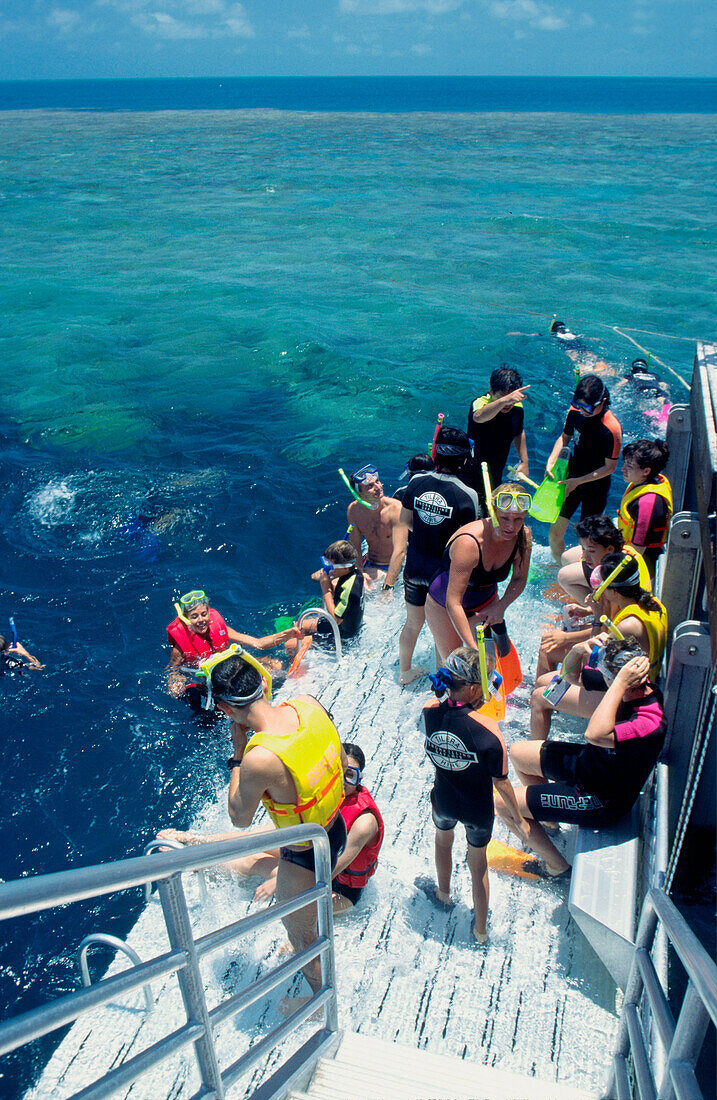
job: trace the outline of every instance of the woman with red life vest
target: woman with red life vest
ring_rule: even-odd
[[[358,745],[344,742],[343,747],[349,763],[344,772],[344,800],[339,811],[345,823],[347,835],[346,845],[336,864],[333,880],[333,904],[334,916],[352,909],[360,897],[366,884],[376,871],[379,853],[384,837],[384,822],[373,798],[361,781],[365,765],[365,755]],[[245,877],[260,876],[266,880],[256,889],[254,901],[270,900],[275,890],[280,849],[275,848],[235,860],[226,865],[226,869]],[[197,833],[166,829],[158,833],[158,837],[193,844],[236,838],[236,831],[205,836]],[[276,832],[273,828],[268,828],[260,831],[267,832],[267,840]]]
[[[187,593],[174,605],[177,615],[167,628],[168,641],[172,647],[169,666],[168,688],[171,695],[181,696],[187,686],[185,676],[179,672],[180,666],[196,665],[203,659],[228,648],[232,642],[262,650],[276,646],[291,638],[302,637],[302,631],[295,627],[261,638],[238,633],[227,625],[220,613],[211,607],[204,591],[194,590]],[[265,657],[264,662],[270,670],[282,668],[281,662]]]
[[[647,564],[651,577],[654,577],[656,561],[664,549],[673,510],[671,486],[667,478],[661,472],[669,459],[669,449],[662,440],[638,439],[623,448],[623,478],[629,484],[618,509],[618,524],[625,541],[641,554]]]

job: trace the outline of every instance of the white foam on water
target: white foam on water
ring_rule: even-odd
[[[397,634],[403,622],[403,602],[398,592],[387,601],[380,595],[368,599],[362,636],[338,666],[333,656],[310,649],[305,673],[279,692],[279,699],[302,693],[315,694],[332,713],[342,738],[360,744],[367,757],[365,780],[384,815],[387,833],[378,868],[355,911],[335,922],[340,1027],[525,1074],[587,1088],[602,1083],[616,1025],[614,984],[569,917],[567,907],[568,884],[490,872],[489,944],[477,949],[471,938],[471,894],[462,828],[456,830],[452,891],[457,903],[451,911],[440,911],[415,884],[416,877],[433,876],[433,834],[429,798],[433,775],[418,727],[421,707],[429,697],[424,681],[403,690],[397,684]],[[66,1093],[71,1082],[76,1089],[118,1060],[135,1053],[184,1020],[176,982],[166,982],[158,1011],[145,1020],[138,994],[128,1008],[108,1008],[75,1027],[52,1058],[32,1100]],[[532,582],[508,616],[509,629],[523,659],[527,682],[513,694],[503,728],[508,742],[525,735],[541,622],[550,609],[541,591],[554,577],[546,547],[536,547]],[[202,963],[210,1005],[245,986],[275,962],[285,937],[281,924],[274,924]],[[255,910],[252,900],[258,879],[241,880],[214,873],[208,880],[208,899],[202,903],[194,875],[187,885],[196,935]],[[218,1030],[221,1064],[228,1065],[280,1019],[272,999]],[[131,1097],[188,1096],[198,1086],[190,1055],[137,1082]],[[144,959],[168,946],[156,895],[142,914],[129,939]],[[204,810],[194,827],[205,833],[229,830],[225,788]],[[430,667],[433,650],[425,628],[417,646],[416,663]],[[498,839],[515,844],[500,823],[493,832]],[[300,976],[291,987],[298,996],[308,991]],[[567,828],[561,841],[570,859],[571,837]],[[266,823],[262,811],[254,825]]]

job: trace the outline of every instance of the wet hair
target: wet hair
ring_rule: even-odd
[[[639,439],[628,444],[623,448],[622,455],[623,459],[633,459],[641,469],[648,469],[650,478],[654,479],[659,475],[666,465],[669,458],[669,449],[664,441],[660,440]]]
[[[366,762],[365,756],[361,748],[356,744],[348,742],[343,742],[343,748],[347,756],[349,756],[356,760],[359,766],[359,771],[364,772]]]
[[[522,377],[516,369],[503,365],[492,372],[490,378],[490,389],[495,394],[507,394],[512,392],[517,389],[521,388],[523,384]]]
[[[630,638],[619,639],[611,637],[606,644],[604,654],[605,665],[612,674],[616,675],[624,665],[636,657],[645,655],[643,648],[637,640]]]
[[[480,663],[480,657],[478,651],[466,646],[461,646],[452,651],[446,659],[445,666],[451,673],[454,682],[453,689],[459,688],[467,684],[481,684]],[[450,667],[455,658],[457,664],[461,663],[468,666],[468,670],[472,673],[472,680],[464,680]],[[492,646],[486,652],[486,671],[489,676],[496,666],[494,651]]]
[[[221,662],[212,670],[211,679],[214,695],[218,697],[225,696],[249,697],[260,685],[262,677],[256,668],[237,655]]]
[[[436,470],[445,471],[452,473],[461,470],[470,456],[470,441],[466,433],[457,428],[447,427],[442,427],[439,431],[436,438]]]
[[[0,654],[9,648],[9,642],[4,636],[0,635]]]
[[[435,468],[435,464],[429,453],[422,453],[413,456],[409,459],[406,465],[409,474],[413,474],[421,472],[432,472]]]
[[[325,552],[325,557],[335,565],[344,567],[355,566],[357,558],[357,553],[355,548],[351,543],[346,540],[337,540],[328,546]]]
[[[595,374],[586,374],[580,380],[575,389],[573,397],[573,401],[578,401],[593,405],[598,405],[605,399],[605,408],[609,407],[610,401],[609,391],[600,377]]]
[[[556,319],[551,323],[550,330],[550,334],[562,333],[566,332],[566,327],[564,322]]]
[[[597,567],[600,571],[600,575],[603,582],[619,565],[620,569],[607,590],[614,590],[617,594],[627,597],[637,604],[644,610],[659,610],[661,605],[650,593],[644,590],[639,583],[639,571],[637,559],[633,556],[628,556],[622,553],[607,554]]]
[[[575,529],[578,539],[588,539],[603,547],[613,546],[615,552],[623,549],[624,541],[622,533],[609,516],[604,514],[589,516],[577,522]]]

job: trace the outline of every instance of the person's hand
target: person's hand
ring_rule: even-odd
[[[297,639],[304,637],[305,631],[295,623],[292,627],[287,630],[287,637]]]
[[[624,692],[643,685],[647,682],[649,678],[650,662],[648,657],[642,655],[633,658],[621,668],[614,681],[619,684]]]
[[[525,385],[505,395],[501,398],[501,402],[506,409],[511,409],[515,404],[523,401],[525,397],[525,393],[530,387],[530,385]]]
[[[41,670],[45,668],[45,665],[40,663],[36,658],[33,658],[29,664],[29,668],[33,670]]]
[[[326,576],[325,572],[323,568],[318,570],[311,574],[311,579],[314,581],[320,582],[322,577]]]
[[[570,634],[559,629],[555,629],[546,632],[541,639],[540,649],[547,654],[551,653],[556,649],[560,647],[570,639]]]
[[[577,619],[592,614],[592,609],[576,603],[570,603],[565,606],[565,613],[572,619]]]
[[[479,618],[482,623],[487,627],[501,622],[504,618],[505,612],[500,600],[488,607],[480,613]]]
[[[580,482],[575,478],[569,478],[564,482],[565,488],[565,496],[568,496],[579,487]]]
[[[176,698],[180,697],[182,695],[185,688],[185,682],[183,677],[175,673],[175,674],[170,675],[168,682],[168,691],[170,695]]]
[[[515,468],[515,474],[517,476],[523,474],[526,478],[529,474],[529,470],[527,464],[521,461]]]
[[[271,878],[257,886],[253,899],[253,903],[270,903],[273,897],[275,892],[276,882],[274,878]]]

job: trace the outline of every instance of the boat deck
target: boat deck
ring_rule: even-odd
[[[488,945],[478,949],[471,940],[471,896],[462,829],[456,833],[453,893],[458,902],[451,911],[440,910],[415,884],[417,878],[433,875],[433,829],[428,798],[433,770],[425,756],[417,719],[428,694],[422,684],[401,690],[397,685],[396,636],[404,614],[400,597],[387,604],[379,597],[368,600],[363,638],[339,668],[327,655],[314,655],[298,690],[316,694],[331,712],[343,739],[359,743],[367,756],[366,781],[385,817],[386,839],[378,870],[355,911],[336,920],[336,954],[340,1024],[348,1030],[538,1078],[593,1091],[603,1082],[616,1027],[616,987],[569,917],[567,905],[569,883],[492,870]],[[29,1094],[34,1100],[65,1095],[181,1023],[183,1016],[176,983],[169,982],[165,992],[153,991],[161,1006],[147,1019],[139,997],[128,1007],[107,1008],[75,1026],[53,1056],[38,1087]],[[266,957],[274,959],[284,939],[281,926],[263,930],[238,953],[218,954],[204,964],[212,1004],[261,975]],[[545,604],[541,593],[553,577],[544,548],[537,547],[533,581],[508,623],[531,679]],[[218,876],[209,882],[208,901],[202,905],[195,883],[187,887],[193,919],[201,932],[250,908],[256,883]],[[248,1047],[251,1034],[261,1033],[277,1018],[275,1001],[248,1010],[239,1022],[223,1026],[219,1046],[227,1065]],[[126,1094],[134,1099],[189,1096],[197,1087],[191,1062],[177,1060],[175,1069],[142,1079]],[[167,945],[157,896],[153,897],[128,939],[143,958]],[[525,733],[530,693],[525,684],[514,695],[503,727],[508,742]],[[229,826],[223,791],[197,824],[202,831],[226,830]],[[430,661],[429,636],[420,637],[416,663]],[[564,829],[561,841],[570,859],[571,830]],[[506,830],[498,823],[494,836],[510,843]],[[304,994],[303,979],[297,978],[292,992]]]

